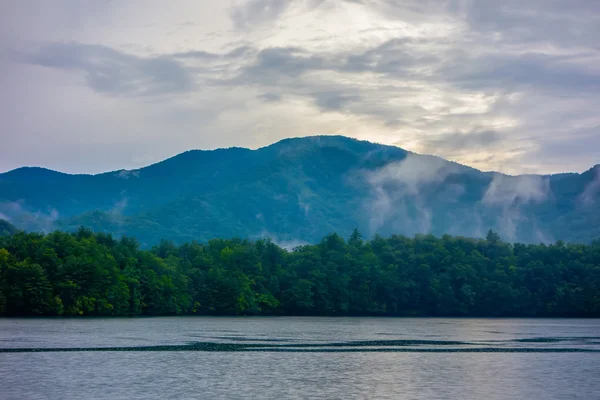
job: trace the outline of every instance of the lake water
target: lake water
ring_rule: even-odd
[[[124,319],[0,319],[0,396],[3,400],[20,399],[404,399],[600,399],[600,320],[545,319],[428,319],[341,318],[250,318],[167,317]]]

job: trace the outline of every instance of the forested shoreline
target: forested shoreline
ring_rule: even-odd
[[[388,238],[377,236],[366,242],[356,230],[347,240],[336,234],[327,235],[319,244],[298,247],[289,252],[269,240],[215,239],[203,244],[193,242],[177,246],[165,240],[151,250],[142,250],[135,238],[117,238],[82,228],[75,233],[55,232],[48,234],[20,232],[0,237],[0,316],[123,316],[190,315],[437,316],[522,317],[600,317],[600,241],[588,245],[557,243],[550,245],[530,245],[505,243],[491,230],[485,239],[445,236],[418,235],[412,238],[394,235]]]

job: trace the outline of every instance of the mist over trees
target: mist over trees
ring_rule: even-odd
[[[75,233],[55,232],[48,234],[19,232],[0,237],[0,314],[8,316],[65,316],[220,315],[347,315],[410,316],[481,316],[600,317],[600,241],[588,245],[557,243],[550,245],[530,245],[505,243],[491,230],[485,239],[444,236],[437,238],[431,235],[376,237],[366,242],[356,229],[347,240],[336,234],[327,235],[318,244],[300,246],[289,252],[269,240],[213,239],[204,244],[193,242],[177,246],[166,239],[150,250],[141,250],[136,239],[125,237],[116,239],[109,235],[82,228]]]

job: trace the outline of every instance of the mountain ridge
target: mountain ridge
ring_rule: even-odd
[[[592,225],[598,221],[600,175],[598,165],[582,173],[510,175],[490,171],[486,172],[432,155],[421,155],[400,148],[339,136],[312,136],[303,138],[290,138],[256,149],[234,147],[211,150],[190,150],[139,169],[110,171],[98,174],[69,174],[38,167],[25,167],[0,174],[0,218],[5,217],[20,229],[47,230],[51,228],[74,229],[81,225],[103,232],[140,237],[145,245],[152,245],[164,237],[177,242],[234,236],[255,237],[270,235],[281,241],[311,242],[333,231],[346,234],[356,227],[367,235],[399,233],[409,235],[417,233],[452,234],[466,236],[480,236],[489,229],[496,229],[508,240],[529,242],[561,240],[587,242],[599,236],[600,231]]]
[[[137,168],[124,168],[94,173],[73,173],[56,170],[47,167],[28,165],[15,168],[4,172],[0,172],[0,176],[28,171],[36,170],[63,175],[74,176],[96,176],[115,173],[137,171],[158,165],[190,153],[207,153],[237,150],[254,152],[274,147],[298,140],[298,141],[316,138],[320,139],[325,138],[337,138],[349,140],[357,142],[371,144],[377,146],[398,149],[410,154],[415,154],[428,157],[433,157],[484,173],[489,173],[500,174],[508,176],[523,176],[528,175],[543,176],[571,175],[576,174],[580,175],[594,169],[600,169],[600,163],[594,165],[582,172],[562,172],[543,174],[509,174],[504,172],[491,170],[483,170],[438,156],[434,154],[416,153],[406,150],[399,146],[383,144],[366,140],[357,139],[340,135],[315,135],[311,136],[285,138],[271,144],[254,149],[236,146],[226,147],[221,147],[213,149],[189,149],[159,161]]]

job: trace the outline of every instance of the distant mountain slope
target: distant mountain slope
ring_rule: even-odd
[[[14,234],[18,232],[18,229],[7,221],[2,219],[0,219],[0,236],[10,235]]]
[[[481,236],[490,228],[498,231],[507,240],[530,242],[562,240],[584,242],[600,237],[600,165],[582,174],[563,174],[548,176],[527,175],[514,177],[496,173],[486,173],[436,157],[414,154],[398,148],[337,136],[318,136],[285,140],[257,150],[234,148],[209,151],[189,151],[151,166],[131,171],[122,170],[96,175],[70,175],[39,168],[21,168],[0,175],[0,213],[19,228],[32,230],[71,229],[83,224],[95,230],[136,236],[149,246],[162,238],[203,241],[215,237],[271,237],[282,243],[313,242],[333,231],[348,235],[355,226],[366,235],[400,233],[406,234],[425,233]]]

